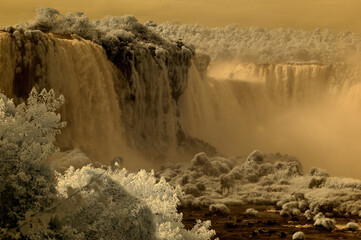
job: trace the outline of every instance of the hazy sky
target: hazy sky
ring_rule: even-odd
[[[148,20],[152,20],[157,22],[170,21],[177,21],[185,23],[197,23],[214,26],[225,25],[235,23],[241,26],[291,27],[310,30],[317,27],[324,28],[328,28],[335,31],[346,30],[361,32],[361,0],[250,0],[0,0],[0,7],[1,11],[0,20],[0,26],[4,26],[27,20],[33,17],[35,8],[42,5],[55,8],[61,11],[62,13],[80,11],[85,12],[90,18],[98,18],[108,15],[118,15],[131,14],[135,16],[142,22]]]

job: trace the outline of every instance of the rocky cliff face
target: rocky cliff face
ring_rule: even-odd
[[[116,156],[123,155],[127,148],[133,149],[150,159],[163,159],[170,154],[174,154],[179,145],[188,139],[185,134],[179,121],[180,114],[178,106],[178,100],[187,87],[189,70],[193,54],[192,50],[179,43],[171,44],[167,49],[159,47],[152,43],[124,42],[123,48],[117,48],[116,54],[105,45],[101,46],[93,42],[72,34],[46,33],[36,30],[15,29],[11,28],[6,32],[2,32],[0,36],[0,44],[1,56],[0,63],[1,75],[0,88],[19,102],[26,98],[33,86],[39,89],[46,88],[53,88],[56,92],[65,96],[66,104],[61,114],[70,125],[63,133],[58,142],[63,149],[68,149],[79,147],[99,161],[106,162]]]

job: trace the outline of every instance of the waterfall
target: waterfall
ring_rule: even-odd
[[[188,89],[180,99],[182,114],[182,121],[186,132],[193,136],[204,140],[215,146],[224,155],[240,155],[258,149],[267,152],[284,152],[299,157],[306,169],[316,165],[326,169],[333,174],[361,177],[355,167],[361,155],[358,143],[361,139],[360,108],[360,69],[356,66],[341,64],[330,65],[314,64],[231,64],[222,63],[209,66],[208,75],[213,77],[202,78],[197,71],[191,71]]]
[[[56,93],[65,95],[66,102],[61,111],[62,118],[69,123],[57,140],[57,144],[64,150],[79,148],[86,152],[91,159],[104,163],[110,162],[114,157],[127,155],[129,151],[124,138],[124,129],[121,123],[121,113],[113,83],[117,77],[116,68],[110,64],[102,47],[89,41],[78,38],[66,38],[56,37],[52,34],[46,35],[36,32],[15,37],[8,34],[1,34],[0,45],[1,56],[0,67],[1,71],[0,88],[9,96],[26,99],[30,89],[34,86],[39,89],[46,88],[53,88]]]
[[[361,130],[360,96],[361,86],[359,81],[360,69],[357,65],[345,64],[287,63],[227,63],[215,61],[207,68],[211,58],[197,54],[191,62],[192,54],[181,45],[165,50],[150,44],[133,44],[124,49],[110,61],[105,48],[93,42],[71,34],[45,34],[37,30],[21,32],[0,33],[0,89],[19,102],[25,99],[32,87],[54,89],[57,93],[65,95],[66,103],[60,111],[68,125],[56,141],[62,150],[79,148],[96,161],[108,163],[115,157],[121,156],[126,159],[125,165],[130,168],[157,166],[167,160],[189,159],[192,154],[201,151],[214,152],[213,146],[224,156],[240,155],[259,149],[265,152],[282,152],[298,156],[306,168],[314,166],[325,168],[332,174],[360,177],[356,167],[361,151],[358,146]]]
[[[140,46],[125,50],[126,59],[116,59],[112,62],[108,60],[105,50],[99,45],[74,35],[54,34],[45,34],[39,31],[16,31],[12,33],[1,33],[0,38],[1,59],[0,64],[0,89],[19,102],[25,100],[33,86],[39,90],[43,88],[54,89],[56,93],[64,95],[66,102],[60,113],[68,125],[57,139],[58,146],[63,150],[79,148],[83,151],[94,161],[108,163],[114,158],[120,156],[130,161],[125,161],[126,166],[130,168],[148,167],[160,164],[168,158],[179,159],[178,144],[187,141],[179,122],[179,111],[177,103],[179,97],[185,89],[187,85],[189,58],[186,51],[179,53],[175,52],[158,51],[156,56],[152,53],[153,49]],[[197,149],[192,154],[201,150]]]

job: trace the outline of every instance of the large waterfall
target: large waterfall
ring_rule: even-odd
[[[126,148],[123,131],[120,120],[121,114],[113,84],[116,74],[115,69],[109,62],[102,48],[92,42],[79,39],[64,39],[36,32],[16,38],[2,32],[0,41],[1,47],[1,58],[0,68],[2,73],[11,73],[2,75],[0,85],[7,95],[25,99],[33,86],[37,88],[53,88],[57,94],[63,94],[66,98],[66,102],[61,111],[61,115],[68,123],[68,127],[64,129],[58,140],[58,144],[64,150],[76,148],[82,148],[92,158],[105,162],[113,157],[122,155]]]
[[[0,35],[0,89],[19,102],[25,99],[32,88],[53,88],[56,93],[65,95],[66,103],[61,110],[61,115],[68,125],[56,141],[62,150],[80,148],[93,160],[108,163],[115,157],[122,156],[127,167],[133,168],[154,166],[168,160],[188,160],[197,151],[216,152],[225,156],[246,154],[255,149],[267,152],[280,152],[292,154],[299,158],[306,168],[318,166],[333,174],[360,177],[357,167],[361,154],[358,143],[361,138],[361,127],[359,67],[354,61],[346,61],[345,53],[348,48],[359,49],[358,36],[351,34],[334,35],[317,31],[311,33],[288,31],[267,31],[260,29],[240,30],[229,28],[213,30],[213,41],[204,38],[212,29],[188,26],[183,27],[172,25],[158,26],[152,22],[142,25],[132,16],[108,18],[92,22],[82,14],[58,17],[58,11],[43,9],[36,21],[5,29]],[[191,42],[201,42],[199,48],[204,51],[209,50],[210,57],[195,52],[193,47],[185,45],[181,39],[171,40],[162,37],[180,34]],[[213,49],[219,39],[225,51]],[[275,44],[281,41],[280,46],[263,46],[262,42]],[[255,43],[246,39],[264,39]],[[304,42],[295,41],[301,35]],[[288,43],[288,47],[283,49],[281,45]],[[278,48],[280,52],[268,52]]]
[[[54,89],[56,93],[64,95],[66,100],[65,106],[61,109],[61,115],[68,125],[57,139],[57,143],[62,150],[70,150],[78,147],[87,154],[92,160],[108,164],[113,158],[120,156],[125,159],[124,163],[128,168],[150,167],[162,163],[167,159],[181,159],[184,154],[189,157],[201,149],[194,146],[192,151],[187,154],[187,145],[193,144],[203,146],[208,145],[186,135],[179,121],[178,99],[187,86],[189,58],[191,54],[186,50],[178,54],[174,51],[172,56],[166,52],[157,52],[158,56],[152,54],[152,49],[139,46],[127,50],[127,63],[122,59],[116,59],[112,62],[108,60],[105,50],[100,46],[91,41],[85,40],[75,35],[45,34],[39,31],[28,31],[22,32],[16,31],[11,34],[2,32],[0,36],[0,47],[1,53],[0,70],[1,74],[0,89],[19,102],[25,100],[33,86],[39,90],[43,88]]]

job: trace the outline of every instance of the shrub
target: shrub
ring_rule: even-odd
[[[64,100],[62,96],[56,98],[53,89],[48,92],[44,90],[39,94],[34,88],[30,94],[27,103],[23,103],[16,106],[12,100],[7,98],[4,94],[0,94],[0,185],[0,195],[1,209],[0,224],[2,228],[13,228],[17,226],[19,221],[23,220],[27,211],[38,212],[44,207],[50,205],[56,197],[56,192],[53,172],[45,161],[48,156],[58,150],[54,145],[55,136],[60,133],[60,129],[65,126],[65,123],[60,121],[60,115],[54,112],[63,104]]]

